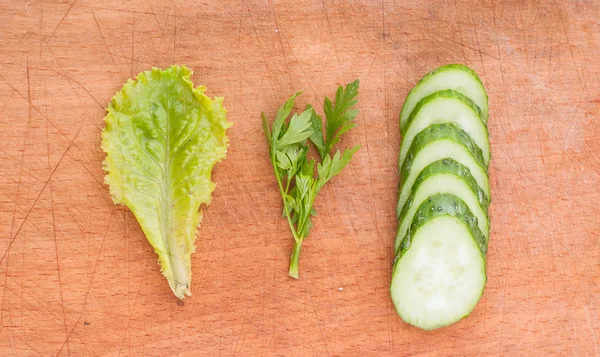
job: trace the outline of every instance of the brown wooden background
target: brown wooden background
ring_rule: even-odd
[[[600,356],[600,4],[596,1],[416,1],[264,0],[250,1],[174,0],[45,1],[3,0],[0,7],[0,356],[379,356],[557,355]],[[397,185],[398,115],[407,92],[425,72],[448,62],[463,62],[478,71],[490,96],[492,227],[486,292],[472,315],[456,325],[432,333],[405,326],[394,312],[388,292],[395,225],[394,212]],[[209,95],[224,96],[233,126],[228,158],[216,168],[214,178],[218,186],[199,233],[197,254],[193,256],[193,295],[180,307],[160,274],[156,259],[129,210],[113,206],[103,181],[100,135],[106,103],[126,79],[154,66],[165,67],[175,62],[195,69],[194,82],[207,85]],[[300,280],[294,281],[286,275],[292,240],[285,220],[280,217],[280,201],[262,137],[259,115],[262,110],[272,115],[289,94],[306,87],[299,104],[319,103],[340,84],[361,78],[359,126],[341,143],[346,146],[358,143],[363,146],[349,167],[324,190],[318,200],[316,227],[303,247]]]

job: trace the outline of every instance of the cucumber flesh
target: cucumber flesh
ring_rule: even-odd
[[[477,193],[474,192],[469,183],[460,177],[450,173],[440,173],[430,176],[417,185],[416,181],[411,194],[404,207],[400,219],[400,223],[395,242],[395,252],[397,252],[401,242],[405,236],[410,225],[417,210],[421,204],[429,198],[439,193],[449,193],[461,198],[477,220],[478,227],[487,242],[489,235],[489,225],[487,213],[480,203]],[[476,189],[480,189],[475,184]]]
[[[424,76],[414,87],[409,93],[401,111],[400,118],[401,127],[404,127],[408,118],[419,101],[424,98],[436,92],[448,89],[452,89],[463,94],[472,100],[481,110],[483,122],[487,123],[488,119],[488,99],[487,94],[480,79],[476,73],[468,67],[461,64],[449,64],[436,69]]]
[[[481,117],[480,109],[467,97],[453,90],[444,90],[425,97],[419,102],[407,120],[405,126],[401,128],[402,132],[402,140],[400,150],[400,160],[403,160],[410,147],[415,136],[432,124],[450,123],[460,128],[469,135],[481,151],[486,167],[490,159],[490,149],[487,128]]]
[[[398,313],[405,322],[423,329],[429,330],[447,326],[466,316],[474,309],[482,294],[486,280],[485,259],[466,225],[459,218],[446,215],[442,215],[431,219],[421,226],[415,234],[410,248],[396,261],[390,289],[393,302]]]

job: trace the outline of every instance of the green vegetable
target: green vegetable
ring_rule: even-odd
[[[437,161],[429,165],[420,172],[412,187],[411,193],[408,199],[402,208],[399,218],[400,225],[399,226],[395,243],[395,252],[397,253],[402,239],[405,235],[419,206],[426,200],[438,193],[449,193],[462,198],[478,221],[478,227],[483,234],[487,241],[489,233],[489,224],[487,214],[487,209],[489,200],[483,191],[479,187],[467,167],[449,158]]]
[[[419,102],[409,117],[404,127],[402,127],[402,141],[400,149],[400,157],[403,158],[406,154],[415,136],[430,125],[435,124],[448,123],[453,124],[461,129],[471,137],[481,151],[486,165],[489,163],[490,155],[488,133],[486,124],[483,122],[479,108],[467,97],[453,90],[443,90],[426,97]]]
[[[449,64],[437,68],[424,76],[414,87],[409,93],[401,111],[400,118],[400,124],[402,128],[406,126],[406,121],[419,101],[428,96],[439,91],[450,89],[457,91],[465,95],[471,100],[480,108],[484,122],[488,122],[488,99],[487,94],[480,79],[476,73],[467,66],[460,64]]]
[[[110,187],[110,192],[115,203],[126,205],[134,214],[150,244],[158,255],[163,274],[167,279],[174,294],[181,299],[190,294],[191,274],[191,255],[195,251],[194,243],[201,215],[198,211],[200,206],[209,204],[215,185],[211,180],[211,172],[214,165],[225,157],[228,144],[226,131],[232,124],[225,119],[226,110],[222,106],[223,98],[211,99],[204,94],[205,87],[194,87],[190,79],[192,71],[182,66],[172,66],[164,71],[156,68],[139,74],[136,80],[129,80],[112,99],[107,108],[108,114],[105,118],[106,126],[102,133],[102,148],[107,155],[103,165],[108,174],[104,180]]]
[[[413,240],[413,236],[418,230],[423,225],[428,221],[438,216],[444,215],[457,217],[466,225],[470,232],[472,237],[484,256],[487,251],[487,239],[478,227],[478,221],[464,200],[452,194],[446,193],[435,193],[422,203],[413,217],[411,225],[401,243],[400,249],[397,255],[399,259],[410,247]]]
[[[469,315],[480,299],[486,282],[486,256],[489,240],[489,217],[490,189],[487,169],[491,155],[487,126],[488,112],[487,95],[476,73],[464,65],[452,64],[437,68],[423,77],[408,94],[400,116],[402,141],[398,160],[401,179],[397,205],[398,227],[394,246],[395,258],[390,289],[392,299],[397,312],[405,322],[426,330],[448,326]]]
[[[466,223],[456,216],[438,215],[426,221],[414,234],[411,245],[395,263],[390,287],[391,297],[397,312],[405,322],[426,330],[430,330],[450,325],[467,316],[474,308],[482,295],[486,280],[485,256],[479,248]]]
[[[394,265],[390,290],[392,299],[397,311],[404,321],[415,326],[428,330],[449,325],[468,315],[476,305],[482,295],[486,279],[485,255],[487,251],[487,243],[477,224],[477,220],[463,200],[451,194],[439,194],[434,194],[420,205],[412,220],[412,224],[403,240]]]
[[[263,130],[269,147],[270,157],[283,203],[283,215],[287,218],[294,240],[294,245],[289,268],[289,275],[294,278],[298,278],[298,259],[303,240],[308,236],[312,225],[311,216],[317,216],[313,207],[316,196],[325,184],[344,169],[360,146],[347,149],[342,152],[338,151],[332,156],[330,152],[334,145],[339,142],[341,136],[357,125],[354,120],[359,111],[353,108],[357,101],[359,79],[344,87],[340,86],[336,93],[335,105],[328,97],[324,102],[325,126],[324,133],[322,120],[310,104],[302,113],[293,115],[288,122],[287,118],[291,113],[296,97],[303,92],[294,93],[277,112],[271,130],[266,115],[262,113]],[[313,142],[319,153],[321,160],[316,166],[317,173],[315,176],[315,160],[308,157],[309,148],[307,139]]]

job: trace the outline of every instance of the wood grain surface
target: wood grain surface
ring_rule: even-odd
[[[239,0],[106,0],[3,0],[0,7],[0,356],[545,356],[600,356],[600,4],[596,1],[495,1]],[[430,333],[404,325],[393,309],[388,290],[393,252],[399,138],[398,115],[407,92],[425,72],[449,62],[462,62],[478,71],[490,95],[492,219],[486,292],[471,316],[450,327]],[[208,95],[224,96],[229,118],[233,123],[228,158],[217,166],[213,176],[218,185],[201,227],[193,262],[193,295],[180,307],[159,271],[157,259],[129,210],[113,205],[103,181],[100,135],[107,102],[127,79],[154,66],[165,67],[173,63],[186,64],[195,71],[194,82],[208,86]],[[352,163],[318,197],[316,227],[302,249],[299,281],[286,276],[292,238],[281,212],[281,205],[261,132],[260,111],[273,115],[288,95],[305,87],[298,108],[333,95],[337,85],[361,78],[359,125],[340,145],[362,144]]]

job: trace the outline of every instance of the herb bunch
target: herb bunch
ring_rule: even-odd
[[[283,203],[283,216],[287,218],[294,240],[294,245],[289,268],[289,275],[294,278],[298,278],[298,259],[303,240],[307,237],[313,225],[310,217],[318,215],[313,207],[317,195],[324,185],[343,170],[360,146],[345,149],[342,153],[338,149],[332,157],[330,153],[335,144],[339,142],[342,135],[356,126],[355,119],[360,110],[353,108],[357,102],[359,80],[338,88],[334,104],[329,98],[325,98],[323,108],[325,116],[325,128],[323,132],[323,120],[310,104],[300,115],[296,113],[288,120],[296,99],[302,91],[291,96],[277,112],[271,128],[267,116],[262,112],[263,131],[269,146],[269,152]],[[308,141],[312,142],[318,151],[320,158],[319,162],[309,156],[309,146]]]

